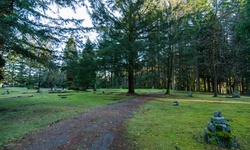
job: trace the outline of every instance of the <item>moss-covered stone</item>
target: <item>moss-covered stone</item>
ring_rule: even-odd
[[[205,128],[204,133],[205,136],[204,137],[206,142],[210,144],[219,146],[229,148],[237,148],[236,137],[231,133],[231,129],[229,125],[222,121],[220,120],[224,120],[226,119],[222,116],[221,115],[221,119],[218,117],[216,117],[216,121],[213,120],[215,119],[210,120],[212,121],[208,123],[207,128]],[[215,118],[215,116],[210,117],[213,118]],[[218,113],[213,113],[216,114]],[[220,121],[217,121],[218,120]]]
[[[220,125],[216,125],[216,130],[219,131],[223,131],[223,126]]]

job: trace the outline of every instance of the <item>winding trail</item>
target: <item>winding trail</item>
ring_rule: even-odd
[[[52,125],[44,128],[34,134],[30,134],[25,136],[23,141],[14,145],[16,146],[8,147],[3,148],[5,149],[32,150],[50,150],[65,149],[69,150],[74,149],[99,150],[114,149],[126,149],[126,145],[119,145],[121,138],[122,132],[124,129],[124,124],[127,119],[133,116],[134,112],[143,104],[154,98],[159,96],[159,94],[146,94],[148,95],[137,96],[128,100],[121,102],[112,104],[102,107],[94,108],[87,112],[81,114],[77,116],[66,119]]]

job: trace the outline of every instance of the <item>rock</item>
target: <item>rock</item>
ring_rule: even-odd
[[[176,101],[174,101],[173,104],[173,106],[179,106],[179,103]]]
[[[204,138],[206,142],[210,144],[215,145],[222,147],[231,148],[237,148],[237,145],[236,138],[231,132],[231,128],[227,123],[227,119],[223,117],[221,112],[220,111],[216,111],[212,117],[211,115],[211,121],[207,123],[207,127],[204,130]]]
[[[212,132],[216,132],[216,128],[210,121],[207,125],[207,127],[208,131]]]
[[[222,115],[221,111],[218,111],[214,112],[214,117],[222,117]]]
[[[211,122],[214,124],[226,124],[227,122],[225,118],[223,117],[216,117],[212,116],[211,118]]]
[[[217,131],[221,131],[219,130],[230,133],[231,131],[231,127],[229,125],[225,124],[217,124],[216,127]]]
[[[239,91],[234,91],[233,94],[233,96],[231,97],[236,98],[240,98],[240,96],[238,92]]]
[[[194,97],[193,96],[191,92],[188,92],[188,96],[190,97]]]

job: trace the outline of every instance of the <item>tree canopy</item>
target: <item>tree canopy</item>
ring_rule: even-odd
[[[236,0],[232,1],[222,0],[200,0],[194,1],[160,0],[90,0],[84,5],[83,1],[77,0],[51,1],[9,0],[0,2],[0,46],[1,50],[0,67],[4,71],[8,72],[5,78],[11,81],[26,82],[20,74],[29,75],[29,81],[36,80],[38,72],[43,72],[47,73],[53,70],[55,74],[65,73],[67,86],[75,86],[79,88],[98,87],[127,87],[129,93],[134,93],[136,87],[159,88],[167,89],[165,94],[169,94],[171,89],[178,90],[213,92],[215,97],[219,93],[231,93],[238,90],[249,94],[249,59],[250,19],[249,15],[250,3],[245,0]],[[97,32],[98,36],[96,41],[92,41],[87,38],[81,44],[78,31],[82,31],[81,20],[72,19],[54,18],[46,14],[47,11],[56,12],[50,5],[56,5],[60,8],[67,7],[74,9],[80,5],[85,6],[92,20],[93,30]],[[67,39],[63,52],[62,60],[53,60],[60,57],[61,53],[53,50],[63,39]],[[48,69],[49,63],[43,60],[52,60],[56,65],[55,69]],[[67,28],[63,25],[73,21],[73,27]],[[46,64],[40,69],[35,62]],[[25,68],[23,72],[19,68]],[[87,32],[91,30],[83,30]]]
[[[48,12],[57,14],[57,12],[51,8],[52,5],[56,5],[59,7],[70,7],[74,10],[77,5],[83,5],[83,2],[79,0],[51,0],[49,1],[45,0],[41,1],[31,0],[5,0],[0,2],[0,47],[1,53],[0,58],[1,62],[0,67],[4,67],[3,55],[11,51],[15,51],[15,53],[20,54],[25,57],[35,59],[39,62],[41,62],[45,59],[39,55],[44,53],[42,52],[52,51],[51,45],[55,45],[60,42],[60,38],[62,39],[64,34],[68,31],[72,31],[80,28],[80,24],[82,20],[68,19],[64,19],[60,17],[54,18],[46,14]],[[73,22],[75,27],[71,29],[61,26],[69,22]],[[50,47],[47,46],[50,45]]]

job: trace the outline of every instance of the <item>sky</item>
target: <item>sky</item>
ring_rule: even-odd
[[[54,6],[51,6],[51,9],[56,12],[62,17],[66,19],[73,19],[71,18],[78,19],[84,19],[84,22],[82,24],[83,27],[93,27],[91,19],[88,13],[87,12],[85,7],[77,7],[75,11],[70,8],[60,8],[60,9],[56,6],[52,5]],[[85,37],[83,40],[83,43],[85,43],[85,41],[87,38],[87,37],[93,42],[95,42],[97,35],[97,33],[93,32],[89,32],[85,34],[86,39]],[[53,13],[48,11],[46,14],[52,17],[57,17],[55,13],[54,15]],[[61,49],[65,47],[65,44],[61,44],[63,45],[58,49]],[[70,23],[68,26],[70,27]],[[75,36],[74,38],[76,38]]]
[[[71,18],[80,19],[84,19],[83,26],[86,27],[93,27],[91,19],[87,12],[85,7],[80,7],[82,8],[77,8],[75,13],[72,9],[68,8],[66,8],[60,9],[60,15],[63,17],[71,19]],[[93,40],[95,39],[96,34],[92,33],[89,33],[90,39]]]

